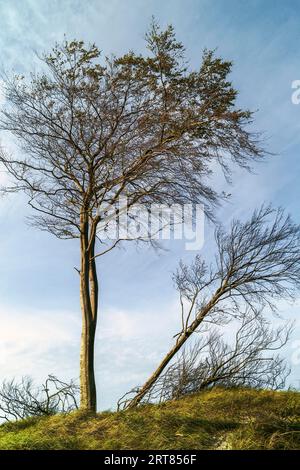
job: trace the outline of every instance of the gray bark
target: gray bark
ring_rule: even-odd
[[[95,235],[93,226],[90,235],[87,217],[83,215],[81,226],[81,258],[80,281],[80,291],[82,318],[82,328],[80,358],[80,380],[81,398],[80,407],[96,413],[97,402],[94,363],[94,351],[95,337],[97,322],[98,300],[98,283],[96,265],[94,257]]]

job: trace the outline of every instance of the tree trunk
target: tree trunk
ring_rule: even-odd
[[[94,364],[94,347],[97,322],[98,298],[98,284],[96,266],[94,258],[95,235],[92,230],[89,234],[89,226],[86,218],[83,217],[81,235],[81,257],[80,280],[80,294],[82,317],[82,328],[80,358],[80,408],[90,411],[96,412],[97,403]]]
[[[166,355],[159,365],[155,371],[145,383],[141,388],[136,395],[124,408],[129,409],[136,407],[141,401],[146,394],[151,388],[157,380],[171,360],[172,360],[175,355],[181,348],[187,340],[198,327],[209,312],[216,304],[224,292],[225,290],[225,286],[223,286],[217,290],[211,299],[201,310],[198,314],[195,319],[187,329],[181,333],[177,340],[175,344],[171,349]]]

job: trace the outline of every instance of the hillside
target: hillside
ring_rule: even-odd
[[[58,415],[46,418],[32,419],[0,425],[0,449],[164,449],[300,449],[300,392],[281,392],[245,390],[229,390],[215,389],[161,405],[146,405],[135,411],[121,412],[103,412],[91,417],[78,411],[66,416]]]

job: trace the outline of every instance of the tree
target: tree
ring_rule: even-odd
[[[247,309],[242,315],[235,330],[232,344],[226,343],[223,339],[223,333],[221,329],[210,330],[202,324],[199,330],[200,338],[189,348],[184,347],[176,361],[167,368],[143,397],[142,403],[154,402],[159,403],[169,400],[180,398],[184,396],[217,386],[229,388],[246,387],[259,389],[266,388],[278,390],[285,386],[286,379],[290,372],[285,360],[278,355],[273,353],[286,345],[292,330],[292,325],[287,324],[283,327],[272,330],[261,314],[254,314],[251,309]],[[125,408],[130,401],[130,395],[136,394],[137,388],[127,393],[119,400],[118,409]]]
[[[134,397],[126,403],[126,408],[131,408],[137,406],[151,389],[171,361],[193,333],[205,322],[221,324],[231,318],[239,318],[244,307],[251,309],[254,314],[258,315],[261,308],[266,306],[276,311],[276,300],[286,298],[293,298],[300,288],[300,226],[293,223],[290,217],[285,215],[282,209],[273,210],[271,206],[263,206],[258,210],[254,211],[252,217],[244,223],[238,220],[233,220],[227,234],[221,226],[216,231],[215,236],[217,248],[217,253],[214,265],[209,267],[198,254],[191,266],[181,263],[177,272],[174,277],[175,283],[180,295],[182,330],[177,334],[175,343],[154,372],[142,387],[138,388]]]
[[[34,416],[47,416],[59,413],[68,413],[75,409],[78,409],[77,399],[79,388],[73,381],[66,383],[60,380],[53,375],[49,375],[44,384],[40,387],[35,387],[31,377],[23,377],[20,383],[17,383],[13,380],[3,382],[0,388],[0,418],[4,419],[7,421],[22,419]]]
[[[81,408],[96,410],[96,390],[94,372],[94,345],[98,311],[98,282],[96,258],[108,252],[122,240],[120,232],[110,245],[103,245],[108,224],[107,214],[121,196],[126,196],[128,209],[138,202],[148,207],[153,202],[166,204],[205,203],[207,213],[211,215],[215,206],[222,198],[209,184],[207,179],[217,164],[221,165],[226,175],[230,175],[230,161],[247,168],[264,154],[259,144],[257,135],[248,131],[246,126],[252,121],[252,114],[235,106],[236,92],[228,79],[232,64],[216,57],[212,51],[205,51],[198,71],[190,71],[184,59],[184,47],[176,40],[172,26],[162,32],[154,21],[146,38],[149,55],[143,56],[130,52],[122,56],[101,59],[99,50],[95,45],[85,46],[82,41],[64,42],[55,46],[51,54],[42,56],[43,71],[27,80],[22,76],[4,77],[6,102],[0,121],[0,129],[12,133],[21,149],[20,154],[10,155],[2,148],[0,160],[15,182],[4,188],[5,192],[24,191],[28,197],[29,204],[38,213],[30,219],[34,225],[63,239],[80,239],[80,294],[83,325],[82,329],[80,366]]]

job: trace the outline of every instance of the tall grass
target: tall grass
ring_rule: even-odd
[[[90,415],[80,412],[74,412],[68,415],[60,415],[44,418],[33,418],[0,426],[0,449],[172,449],[300,449],[300,393],[291,391],[280,392],[232,389],[233,390],[215,389],[158,405],[146,405],[132,411],[112,412],[103,412],[96,415]]]

